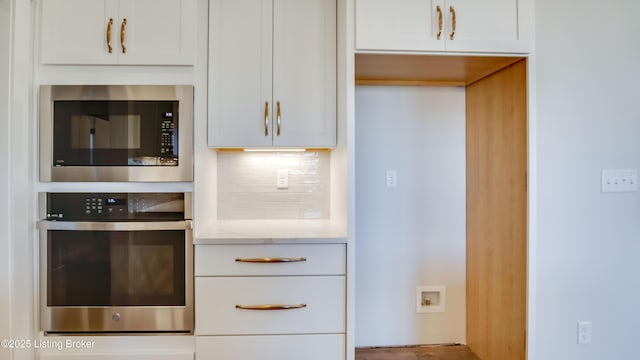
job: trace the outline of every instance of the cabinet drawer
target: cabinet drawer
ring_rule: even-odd
[[[60,352],[55,354],[47,353],[42,353],[39,357],[40,360],[193,360],[194,356],[193,353],[145,353],[135,354],[131,353],[127,354],[115,353],[82,353]]]
[[[197,245],[195,249],[195,276],[241,276],[262,275],[267,276],[290,275],[345,275],[345,244],[306,244],[304,245]],[[266,261],[264,262],[244,262],[240,259],[247,261]],[[271,261],[288,261],[289,262],[268,262]]]
[[[263,360],[301,359],[308,360],[343,360],[345,356],[345,342],[344,335],[338,334],[329,334],[327,335],[303,335],[247,336],[203,337],[196,337],[196,358],[210,360],[254,360],[258,359]]]
[[[341,276],[313,276],[313,277],[203,278],[195,278],[196,334],[201,335],[279,334],[312,333],[341,333],[345,331],[345,278]],[[299,306],[305,304],[304,307],[290,309],[252,310],[237,307],[266,306],[276,305]]]

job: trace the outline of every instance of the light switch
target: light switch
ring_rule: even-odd
[[[633,169],[629,170],[602,170],[602,192],[633,192],[638,191],[638,171]]]
[[[288,173],[288,169],[278,169],[277,172],[277,188],[280,189],[288,189],[289,180]]]

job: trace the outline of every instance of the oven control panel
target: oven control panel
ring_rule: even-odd
[[[46,207],[46,219],[61,221],[100,221],[161,220],[185,220],[185,193],[47,193],[45,197]]]

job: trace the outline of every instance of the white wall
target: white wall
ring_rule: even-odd
[[[10,338],[10,287],[9,238],[9,222],[8,217],[9,211],[9,158],[8,135],[7,131],[0,131],[0,319],[5,319],[0,322],[0,339]],[[11,52],[9,43],[10,25],[10,0],[0,0],[0,129],[7,129],[9,116],[9,76],[10,66],[9,61]],[[0,348],[0,360],[9,360],[9,351]]]
[[[562,1],[536,0],[537,41],[536,46],[538,185],[536,351],[538,360],[555,360],[576,359],[589,360],[638,358],[637,342],[640,337],[640,305],[640,193],[604,194],[600,192],[600,169],[640,169],[640,68],[638,64],[640,57],[640,2],[633,0],[590,1],[568,0]],[[579,320],[590,320],[593,324],[593,344],[576,345],[576,327]]]
[[[356,229],[357,233],[356,268],[356,346],[403,345],[433,343],[465,342],[466,311],[465,292],[465,93],[463,88],[397,87],[357,87],[355,100],[356,126]],[[419,285],[447,285],[446,313],[415,314],[415,287]],[[385,169],[396,169],[398,174],[398,188],[385,187]]]

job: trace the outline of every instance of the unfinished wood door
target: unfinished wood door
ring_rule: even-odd
[[[526,137],[527,121],[526,60],[522,60],[468,86],[466,92],[467,172],[467,342],[472,351],[482,360],[520,360],[526,358],[526,318],[527,198],[526,193],[527,147]]]

